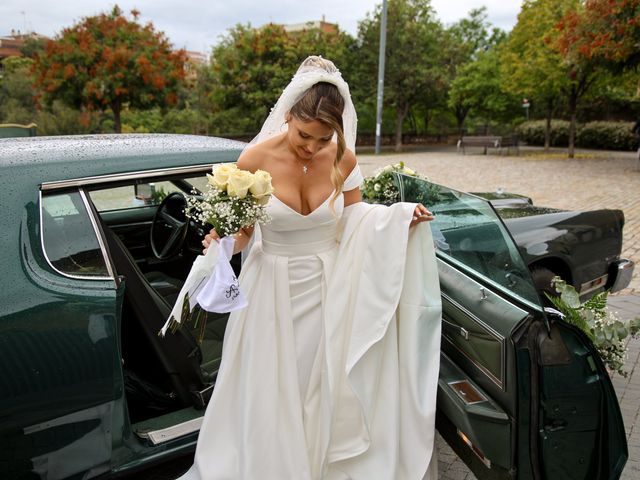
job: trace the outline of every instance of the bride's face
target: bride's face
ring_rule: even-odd
[[[288,131],[287,135],[289,146],[294,153],[304,160],[309,160],[321,150],[329,145],[334,134],[334,129],[319,121],[304,122],[291,115],[288,120]]]

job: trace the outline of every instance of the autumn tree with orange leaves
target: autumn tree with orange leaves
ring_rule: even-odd
[[[186,57],[184,50],[174,51],[164,33],[155,31],[152,23],[142,25],[137,22],[139,12],[134,9],[131,13],[133,20],[127,19],[116,5],[111,12],[85,18],[73,26],[62,31],[54,40],[47,42],[44,51],[37,56],[33,68],[37,85],[43,93],[43,100],[48,103],[58,98],[71,106],[92,110],[111,110],[114,117],[115,132],[121,133],[121,110],[126,106],[142,109],[174,105],[177,101],[177,92],[184,79],[184,64]]]
[[[640,0],[587,0],[578,3],[578,7],[566,13],[556,27],[559,34],[555,40],[554,45],[559,52],[572,83],[568,98],[568,103],[571,122],[569,134],[569,156],[573,157],[578,100],[598,76],[598,69],[607,69],[616,73],[637,67],[640,63]]]
[[[568,13],[558,26],[561,32],[558,44],[563,54],[575,61],[594,61],[605,67],[617,72],[640,65],[640,0],[586,0],[583,4],[581,9]]]

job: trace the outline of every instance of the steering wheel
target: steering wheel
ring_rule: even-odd
[[[151,226],[150,241],[153,253],[157,259],[165,260],[179,252],[186,238],[189,224],[185,214],[186,200],[183,194],[179,192],[174,192],[165,197],[158,207]]]

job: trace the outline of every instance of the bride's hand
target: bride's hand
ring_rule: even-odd
[[[203,246],[204,246],[203,253],[205,255],[207,251],[211,243],[211,242],[215,240],[216,242],[220,240],[220,238],[216,231],[212,228],[208,234],[207,234],[202,242]]]
[[[410,224],[410,228],[422,222],[431,221],[434,219],[434,215],[421,204],[417,204],[417,205],[414,211],[412,220]]]

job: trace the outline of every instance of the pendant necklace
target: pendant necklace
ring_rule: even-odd
[[[309,165],[311,164],[314,159],[315,158],[311,158],[307,163],[302,166],[303,172],[305,174],[307,174]]]

